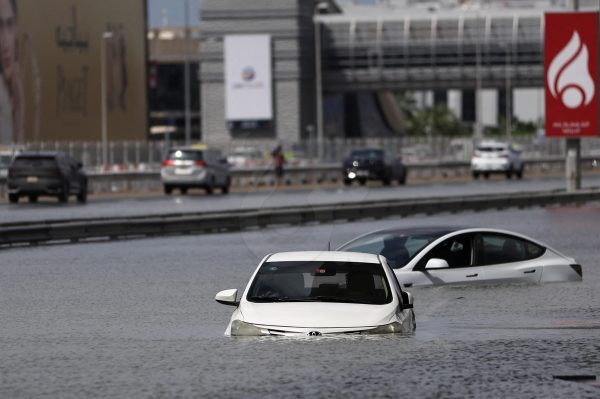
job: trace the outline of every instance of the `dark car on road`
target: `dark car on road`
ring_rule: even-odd
[[[9,168],[7,181],[9,202],[17,203],[20,197],[28,197],[30,202],[36,202],[39,196],[56,196],[60,202],[67,202],[70,195],[76,195],[78,201],[84,203],[87,199],[87,177],[81,164],[66,154],[59,152],[24,152],[17,155],[13,160]]]
[[[343,163],[343,180],[345,185],[351,185],[354,180],[358,181],[362,186],[369,180],[381,180],[384,185],[390,185],[394,180],[403,185],[406,181],[406,167],[402,162],[401,158],[394,156],[390,151],[379,149],[361,149],[352,151],[349,157],[346,158]]]

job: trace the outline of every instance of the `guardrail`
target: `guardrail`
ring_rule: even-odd
[[[121,172],[88,172],[90,193],[106,192],[157,191],[162,189],[159,171],[125,171]],[[459,161],[449,161],[445,162],[426,162],[407,164],[408,177],[408,182],[415,181],[441,180],[455,178],[468,178],[471,172],[469,162]],[[342,175],[341,164],[331,164],[308,166],[291,166],[285,169],[285,183],[289,185],[295,185],[333,183],[341,181]],[[272,168],[250,168],[248,169],[231,169],[233,187],[253,187],[274,185],[276,181]],[[530,174],[542,175],[547,174],[556,174],[564,171],[564,158],[560,157],[539,159],[530,159],[525,161],[525,175]],[[592,170],[596,157],[582,158],[582,169],[587,170]],[[6,177],[0,177],[0,196],[4,197],[6,193]]]
[[[519,194],[487,195],[477,195],[466,197],[438,198],[425,198],[406,200],[386,200],[357,202],[312,206],[296,206],[261,208],[235,211],[106,218],[83,219],[20,223],[0,224],[0,246],[4,247],[41,244],[42,243],[72,243],[84,241],[110,240],[186,234],[227,232],[278,225],[300,225],[310,223],[327,223],[340,220],[354,221],[369,218],[384,218],[392,215],[405,216],[420,214],[454,213],[468,210],[477,211],[518,207],[546,206],[552,204],[577,203],[600,200],[600,189],[589,189],[573,193],[561,191],[553,191]]]

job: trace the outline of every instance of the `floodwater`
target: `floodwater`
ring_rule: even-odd
[[[0,256],[0,398],[81,398],[85,397],[176,398],[408,397],[430,398],[507,397],[600,397],[599,384],[553,379],[557,375],[600,375],[600,227],[600,204],[576,208],[533,209],[393,219],[297,227],[285,227],[233,233],[1,250]],[[584,282],[537,285],[413,288],[418,329],[412,334],[363,337],[231,338],[222,336],[233,308],[216,304],[214,294],[221,289],[243,288],[259,260],[270,251],[324,249],[330,241],[333,248],[361,233],[379,228],[415,225],[453,224],[505,228],[533,236],[576,258],[584,267]]]

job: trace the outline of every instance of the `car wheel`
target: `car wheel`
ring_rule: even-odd
[[[360,179],[359,182],[359,184],[364,186],[367,182],[367,180],[365,179]]]
[[[214,186],[214,179],[211,179],[211,183],[205,187],[205,190],[206,194],[210,195],[213,194]]]
[[[512,169],[510,169],[506,171],[506,177],[507,179],[511,179],[512,177]]]
[[[9,194],[8,197],[10,203],[17,203],[19,199],[19,198],[18,194]]]
[[[231,183],[230,177],[227,177],[225,185],[221,187],[221,193],[224,194],[228,194],[229,192],[230,187]]]
[[[30,203],[36,203],[38,200],[38,196],[36,195],[29,195],[28,198]]]
[[[516,175],[517,179],[522,179],[523,175],[523,167],[521,167],[521,169],[516,172]]]
[[[483,175],[483,176],[485,179],[489,179],[490,175],[488,172],[485,172]]]
[[[347,178],[346,177],[343,181],[344,185],[347,186],[351,186],[352,184],[352,180]]]
[[[383,185],[385,186],[389,186],[391,183],[391,178],[387,177],[384,177],[382,180]]]
[[[78,194],[77,195],[77,201],[80,203],[86,203],[87,201],[87,195],[88,191],[87,187],[87,183],[86,183],[82,185]]]
[[[59,193],[58,197],[58,201],[62,203],[67,203],[68,201],[69,194],[70,190],[69,185],[68,183],[64,183],[63,186],[61,193]]]
[[[472,172],[472,175],[474,179],[478,179],[480,174],[478,173],[480,172]]]
[[[186,195],[188,191],[188,187],[180,187],[179,190],[182,195]]]
[[[172,193],[173,187],[169,185],[164,185],[164,192],[166,195],[170,195]]]
[[[398,180],[398,184],[401,185],[405,185],[406,183],[406,176],[405,174],[401,176]]]

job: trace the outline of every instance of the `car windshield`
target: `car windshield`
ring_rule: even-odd
[[[393,268],[399,268],[405,265],[430,243],[448,232],[444,231],[435,231],[433,232],[424,232],[407,234],[396,232],[376,233],[361,237],[341,247],[339,250],[349,252],[360,252],[383,255],[388,260],[388,264]]]
[[[374,304],[386,304],[392,301],[392,293],[382,265],[369,263],[347,262],[298,261],[286,262],[265,262],[256,275],[248,292],[247,300],[251,302],[328,302]]]
[[[381,159],[382,157],[383,152],[380,150],[356,150],[352,152],[350,157],[356,159]]]
[[[198,161],[203,160],[203,155],[202,151],[192,150],[184,150],[179,149],[175,150],[171,150],[169,153],[168,159],[171,160],[194,161]]]

